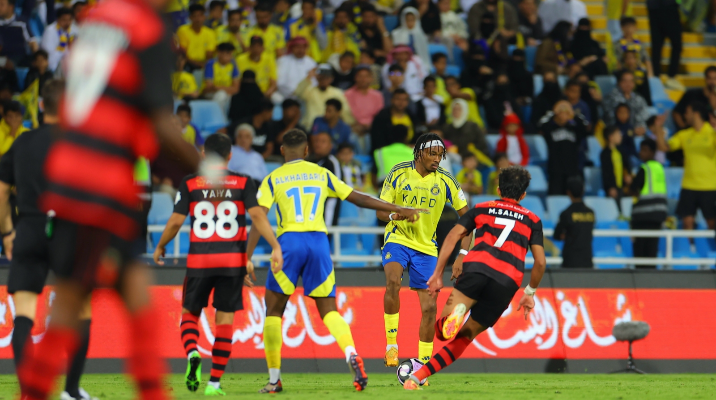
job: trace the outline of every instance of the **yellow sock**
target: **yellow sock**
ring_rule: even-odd
[[[350,354],[355,352],[355,346],[351,331],[349,326],[338,312],[332,311],[327,313],[323,319],[324,323],[333,337],[336,339],[337,343],[346,356],[347,360],[350,356]]]
[[[282,330],[282,326],[281,325],[282,321],[281,317],[272,316],[268,316],[265,320],[263,336],[264,342],[266,360],[269,369],[280,369],[281,365]]]
[[[384,314],[385,329],[387,345],[397,345],[397,338],[399,322],[399,313],[394,314]]]
[[[419,360],[425,364],[426,363],[431,359],[433,351],[433,342],[427,342],[419,341]]]

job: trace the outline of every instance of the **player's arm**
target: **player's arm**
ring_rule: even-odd
[[[530,284],[525,288],[524,293],[519,303],[518,311],[522,308],[524,308],[525,321],[529,313],[535,307],[534,295],[543,277],[546,267],[546,260],[543,243],[543,239],[542,222],[540,221],[532,231],[532,236],[530,239],[530,247],[533,255],[534,261],[533,267],[531,271],[531,275]]]
[[[258,241],[258,234],[264,237],[272,248],[271,261],[271,267],[273,272],[276,273],[282,270],[283,263],[282,250],[271,227],[267,217],[267,213],[269,210],[264,207],[258,206],[248,208],[248,212],[252,220],[252,228],[249,235],[249,242],[246,246],[251,248],[251,252],[247,251],[247,257],[250,261],[250,255],[253,255],[253,251]],[[250,244],[253,238],[253,246]],[[252,276],[252,279],[256,280],[255,276]]]
[[[444,286],[442,277],[448,261],[457,243],[467,237],[472,230],[469,231],[465,226],[458,224],[451,230],[445,239],[441,250],[439,253],[436,268],[432,276],[428,281],[428,289],[431,294],[437,293]]]
[[[174,212],[169,219],[166,225],[159,241],[155,249],[153,256],[154,262],[159,265],[164,265],[164,261],[160,259],[165,256],[166,246],[172,239],[174,239],[182,226],[186,217],[186,215]]]
[[[388,215],[395,213],[404,219],[414,222],[418,220],[420,212],[429,212],[426,210],[399,206],[358,191],[353,190],[346,199],[359,207],[377,210],[380,219],[382,214],[385,219],[382,220],[389,220]]]
[[[456,258],[455,262],[453,264],[452,269],[451,280],[457,279],[462,273],[462,262],[464,257],[469,250],[472,239],[472,230],[462,238],[461,242],[460,251]],[[466,214],[469,210],[468,206],[465,206],[457,211],[458,215],[461,217]]]

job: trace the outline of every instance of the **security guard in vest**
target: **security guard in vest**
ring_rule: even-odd
[[[639,155],[643,163],[636,177],[633,181],[633,192],[639,191],[639,196],[634,198],[635,203],[632,209],[632,215],[631,228],[637,230],[660,230],[667,217],[667,190],[663,165],[655,161],[656,147],[656,141],[647,138],[641,142]],[[642,238],[636,237],[633,246],[634,257],[640,257],[653,258],[657,257],[659,237]],[[655,266],[637,266],[637,268],[655,268]]]

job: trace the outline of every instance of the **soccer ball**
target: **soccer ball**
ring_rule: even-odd
[[[415,358],[411,358],[400,363],[397,369],[397,378],[401,385],[403,385],[410,375],[425,365],[419,359]],[[427,380],[427,378],[420,382],[420,385],[423,385]]]

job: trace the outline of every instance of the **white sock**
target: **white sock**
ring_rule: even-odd
[[[352,346],[348,346],[345,349],[345,353],[347,363],[348,362],[350,361],[350,357],[354,354],[358,354],[357,353],[356,349]]]
[[[220,382],[216,382],[210,381],[207,383],[217,389],[221,388],[220,387]]]
[[[281,374],[280,369],[276,368],[270,368],[269,371],[270,378],[269,381],[272,385],[276,383],[280,380]]]
[[[198,354],[200,353],[196,350],[193,351],[188,354],[187,359],[191,359],[194,354]]]
[[[398,345],[396,344],[390,344],[386,346],[386,351],[391,350],[389,349],[393,348],[397,350],[398,350]]]

